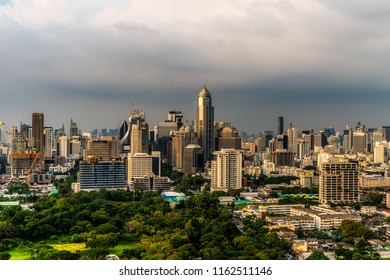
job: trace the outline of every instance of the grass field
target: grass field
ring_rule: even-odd
[[[109,252],[112,254],[119,255],[124,251],[122,250],[126,249],[134,248],[140,245],[132,243],[124,242],[120,242],[117,246],[113,248],[109,248]]]
[[[70,243],[66,244],[48,244],[54,248],[54,249],[59,251],[64,250],[74,253],[79,250],[81,251],[86,249],[86,247],[85,243]]]
[[[26,247],[21,247],[23,248],[17,248],[13,249],[8,252],[11,256],[10,260],[27,260],[31,259],[31,256],[29,252],[30,248]]]
[[[24,245],[26,246],[20,246],[7,252],[11,255],[11,260],[31,260],[30,250],[35,246],[42,243],[38,242],[30,245],[31,246]],[[48,239],[46,244],[53,247],[54,249],[59,251],[64,250],[69,251],[73,253],[87,249],[85,243],[72,243],[56,244],[52,244]],[[137,244],[125,242],[121,242],[115,247],[109,249],[110,254],[120,255],[124,249],[128,249],[140,246]]]

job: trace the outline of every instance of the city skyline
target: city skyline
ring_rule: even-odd
[[[170,1],[162,3],[155,1],[100,1],[88,4],[77,1],[63,1],[52,3],[41,1],[28,2],[1,0],[0,5],[0,45],[2,65],[0,72],[2,114],[0,119],[8,125],[18,125],[19,121],[30,123],[31,112],[43,112],[47,117],[47,126],[59,127],[73,118],[82,130],[97,128],[119,128],[122,121],[128,118],[133,103],[145,110],[148,123],[153,126],[165,118],[168,110],[181,110],[185,120],[195,120],[196,94],[204,83],[212,94],[216,121],[230,121],[238,130],[256,134],[263,130],[276,130],[277,117],[283,116],[286,124],[291,121],[300,129],[313,128],[317,131],[333,125],[339,132],[347,124],[353,126],[360,120],[368,127],[387,126],[389,94],[389,34],[386,27],[389,23],[390,3],[378,0],[374,4],[363,1],[345,1],[338,3],[331,1],[216,1],[212,3],[204,1],[190,2]]]

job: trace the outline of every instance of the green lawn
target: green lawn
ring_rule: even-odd
[[[22,246],[13,249],[7,252],[11,255],[10,260],[30,260],[31,256],[29,252],[35,245],[41,244],[39,241],[28,246]],[[53,247],[56,250],[64,250],[69,251],[74,253],[79,250],[83,250],[87,249],[85,243],[72,243],[56,244],[48,243],[53,241],[47,241],[48,245]],[[120,255],[124,249],[128,249],[133,248],[139,246],[138,244],[130,243],[124,241],[119,243],[116,247],[110,248],[109,249],[110,254]]]
[[[30,260],[31,258],[29,251],[31,249],[26,246],[21,247],[23,248],[15,248],[7,252],[11,255],[10,261],[11,260]]]
[[[140,245],[138,244],[131,243],[125,242],[119,242],[117,246],[113,248],[109,248],[109,252],[112,254],[119,255],[124,251],[122,250],[126,249],[134,248]]]

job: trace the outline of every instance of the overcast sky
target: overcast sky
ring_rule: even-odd
[[[256,133],[262,130],[276,130],[277,116],[284,116],[286,125],[290,120],[300,129],[313,128],[318,130],[331,126],[341,130],[345,124],[355,125],[359,120],[371,128],[390,124],[390,0],[301,0],[297,1],[257,0],[186,0],[109,0],[55,0],[0,0],[0,121],[5,121],[8,126],[17,124],[21,121],[31,123],[31,112],[45,112],[45,125],[59,127],[63,122],[68,130],[70,118],[74,119],[82,130],[97,128],[117,128],[128,116],[133,104],[144,109],[150,126],[165,119],[169,110],[181,110],[187,119],[194,119],[197,93],[204,83],[212,94],[216,121],[230,121],[238,130]]]

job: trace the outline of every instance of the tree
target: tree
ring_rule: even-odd
[[[11,255],[7,252],[1,252],[0,255],[0,260],[9,260],[11,257]]]
[[[375,235],[373,231],[369,228],[365,226],[360,222],[349,220],[343,220],[341,224],[337,230],[337,233],[342,236],[348,238],[362,238],[366,239],[375,238]]]
[[[319,251],[313,251],[311,255],[307,258],[305,259],[308,260],[329,260],[329,258],[325,256],[323,252]]]

